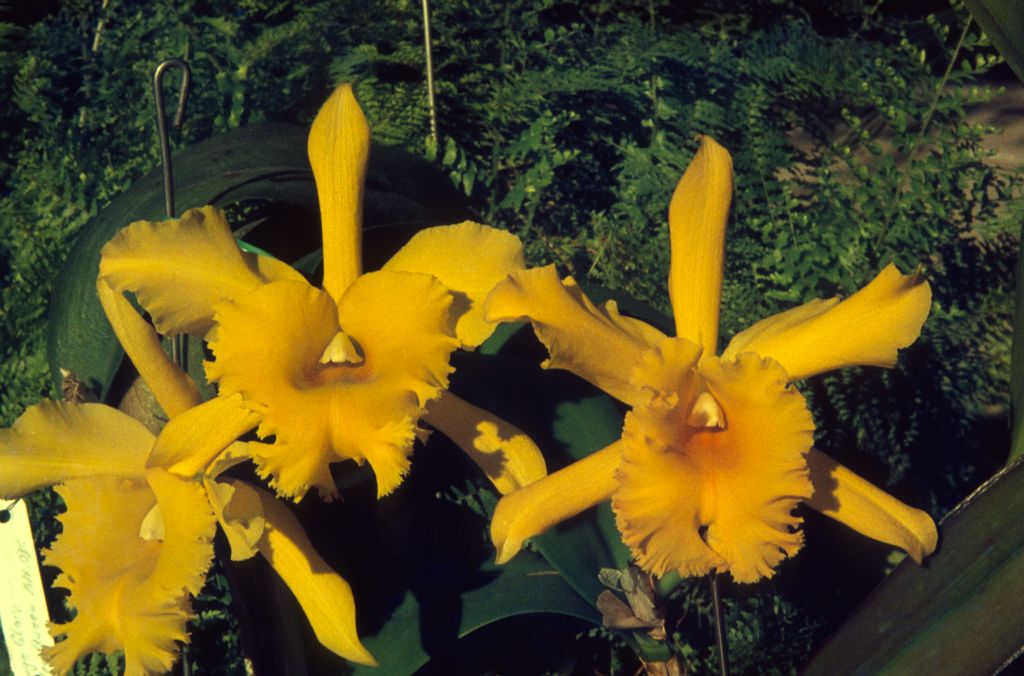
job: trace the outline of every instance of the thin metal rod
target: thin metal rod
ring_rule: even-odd
[[[156,107],[156,116],[163,171],[163,184],[165,196],[165,209],[167,218],[173,218],[175,214],[173,183],[173,174],[165,108],[164,104],[162,80],[168,69],[175,68],[180,68],[183,72],[177,107],[173,123],[174,129],[180,129],[183,123],[191,81],[191,69],[183,59],[171,58],[160,63],[154,72],[153,85],[153,90]]]
[[[153,90],[156,108],[156,117],[162,164],[165,202],[165,213],[168,218],[174,218],[175,214],[173,172],[163,93],[163,78],[168,69],[179,68],[183,71],[177,106],[173,122],[174,129],[180,129],[183,123],[191,81],[191,70],[187,62],[178,58],[170,58],[160,63],[154,71]],[[171,355],[173,362],[183,369],[187,368],[185,357],[187,350],[185,335],[178,335],[171,339]]]
[[[422,5],[424,32],[424,42],[427,83],[428,105],[430,124],[430,132],[432,140],[436,148],[438,141],[438,131],[434,89],[432,61],[432,46],[430,28],[430,23],[429,0],[422,0]]]
[[[728,660],[727,642],[725,633],[724,620],[721,604],[716,572],[712,571],[709,577],[711,590],[715,630],[715,635],[719,658],[719,672],[721,676],[728,676],[729,671]]]

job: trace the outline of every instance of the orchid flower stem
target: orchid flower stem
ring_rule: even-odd
[[[716,572],[712,571],[709,577],[712,599],[715,635],[719,659],[719,672],[721,676],[727,676],[729,672],[728,663],[727,641],[725,633],[724,620],[721,604]]]

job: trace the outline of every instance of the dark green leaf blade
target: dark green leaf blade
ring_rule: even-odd
[[[1024,456],[1024,389],[1024,238],[1022,238],[1018,253],[1017,284],[1015,295],[1013,329],[1011,349],[1010,390],[1012,409],[1011,445],[1008,461],[1011,462]]]
[[[861,674],[994,673],[1024,647],[1024,631],[1020,623],[1020,601],[1024,596],[1024,519],[1024,461],[1015,462],[982,486],[944,519],[940,527],[940,548],[921,568],[908,559],[901,563],[816,655],[804,673],[808,676],[842,673]]]
[[[964,0],[969,11],[1018,77],[1024,83],[1024,4],[1016,0]]]
[[[568,522],[532,539],[537,549],[566,579],[583,598],[596,607],[597,597],[605,589],[596,576],[601,568],[621,568],[629,562],[629,552],[621,541],[609,504],[605,503],[597,507],[594,513]],[[609,398],[603,394],[574,401],[561,403],[557,408],[553,425],[555,438],[562,443],[573,460],[577,460],[618,440],[621,435],[622,417]]]
[[[532,613],[553,613],[577,618],[599,625],[601,621],[597,611],[582,600],[551,565],[535,554],[524,552],[501,568],[487,562],[481,569],[482,573],[496,576],[487,585],[463,593],[461,597],[463,611],[457,637],[462,638],[485,625],[517,615]],[[431,657],[424,649],[420,640],[422,614],[415,596],[410,592],[378,634],[362,637],[364,644],[381,661],[378,669],[356,665],[354,674],[411,674],[429,661]]]
[[[1024,4],[1017,0],[965,0],[968,10],[1020,80],[1024,83]],[[1013,417],[1009,458],[1010,462],[1024,455],[1024,428],[1021,423],[1024,410],[1024,282],[1024,246],[1018,254],[1017,287],[1015,297],[1014,323],[1011,352],[1010,393],[1013,410]]]

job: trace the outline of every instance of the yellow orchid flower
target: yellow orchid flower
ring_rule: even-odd
[[[185,623],[191,616],[190,597],[199,593],[214,555],[212,539],[219,521],[231,545],[232,559],[241,560],[260,552],[295,594],[321,643],[338,655],[363,664],[376,664],[356,634],[354,600],[349,585],[316,554],[294,516],[269,493],[235,480],[218,478],[225,469],[248,458],[249,447],[234,440],[256,426],[258,420],[237,394],[200,403],[194,383],[164,355],[154,329],[140,317],[123,296],[102,283],[97,286],[108,318],[161,404],[170,420],[157,437],[129,415],[103,404],[46,401],[27,410],[9,429],[0,429],[0,495],[12,499],[53,484],[67,506],[60,518],[63,529],[44,561],[62,571],[54,585],[70,590],[68,602],[77,612],[69,623],[52,626],[55,637],[65,637],[47,650],[47,659],[58,673],[65,673],[86,653],[124,651],[127,675],[169,671],[176,658],[176,642],[187,642]]]
[[[545,367],[569,369],[630,406],[619,441],[499,501],[490,527],[500,563],[512,558],[525,539],[609,498],[621,533],[641,567],[658,576],[673,570],[687,576],[727,570],[740,583],[771,576],[777,563],[800,550],[804,538],[792,509],[802,502],[874,539],[904,548],[918,563],[936,548],[936,525],[926,513],[901,503],[812,447],[814,423],[803,398],[790,383],[835,368],[859,365],[894,366],[897,350],[915,341],[930,307],[931,289],[919,275],[902,276],[891,264],[864,288],[846,300],[816,300],[761,321],[734,337],[722,354],[716,356],[725,228],[732,194],[732,161],[727,151],[706,136],[676,189],[669,210],[672,261],[668,283],[677,337],[668,337],[645,323],[620,315],[614,302],[594,307],[571,278],[560,280],[553,266],[512,273],[486,300],[486,318],[496,321],[530,320],[551,355]]]
[[[471,222],[426,229],[415,236],[378,272],[361,271],[362,202],[369,145],[369,128],[349,85],[340,86],[326,102],[313,122],[308,147],[319,198],[323,231],[324,289],[314,287],[286,264],[239,251],[221,211],[211,207],[188,211],[179,219],[158,223],[137,221],[116,235],[101,253],[100,280],[115,292],[132,291],[162,334],[189,333],[207,338],[215,358],[206,364],[208,379],[217,383],[221,395],[241,394],[246,406],[260,416],[258,435],[274,442],[250,447],[259,472],[282,495],[297,499],[313,486],[328,500],[337,494],[328,465],[339,460],[371,463],[381,497],[401,484],[421,419],[453,438],[505,493],[546,475],[543,457],[530,439],[513,426],[445,392],[450,372],[449,357],[457,347],[476,347],[493,331],[482,315],[482,301],[494,285],[512,271],[524,268],[521,242],[511,234]]]

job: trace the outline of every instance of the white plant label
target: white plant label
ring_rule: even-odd
[[[0,523],[0,626],[14,676],[34,676],[52,673],[40,654],[42,647],[54,645],[46,625],[49,619],[27,510],[23,500],[13,504],[0,500],[0,510],[9,513],[9,519]]]

